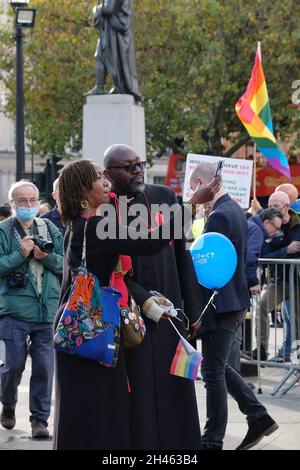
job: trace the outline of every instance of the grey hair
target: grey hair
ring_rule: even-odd
[[[38,200],[39,198],[39,190],[37,186],[33,183],[30,181],[23,179],[12,184],[9,189],[8,194],[8,200],[10,203],[14,200],[15,192],[21,188],[24,187],[29,186],[33,188],[36,192]]]

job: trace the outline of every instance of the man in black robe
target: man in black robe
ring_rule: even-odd
[[[136,450],[189,449],[201,449],[201,439],[194,382],[170,374],[170,367],[180,338],[167,319],[155,317],[155,310],[151,319],[144,317],[146,325],[146,337],[138,348],[126,351],[126,357],[129,383],[131,390],[130,396],[131,422],[131,448]],[[132,257],[133,273],[127,284],[136,301],[142,308],[148,302],[152,312],[151,303],[152,294],[148,291],[157,291],[170,300],[176,308],[183,308],[189,320],[189,334],[190,338],[196,335],[199,325],[198,319],[202,310],[201,294],[189,252],[186,248],[184,239],[176,239],[157,255]],[[147,207],[148,219],[145,223],[150,231],[153,223],[150,214],[152,205],[165,203],[170,206],[177,202],[175,195],[171,189],[157,185],[144,185],[144,164],[134,150],[127,146],[118,144],[110,147],[105,153],[104,165],[106,174],[112,184],[112,190],[118,196],[111,201],[119,209],[119,195],[129,198],[128,208],[134,204],[141,204]],[[173,320],[181,334],[186,337],[185,322]]]

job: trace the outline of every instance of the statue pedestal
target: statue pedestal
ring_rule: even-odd
[[[83,158],[93,160],[103,167],[103,155],[105,150],[112,144],[126,144],[130,146],[135,150],[142,160],[146,160],[145,124],[144,115],[144,109],[141,105],[136,105],[133,96],[121,94],[109,94],[105,95],[95,95],[87,96],[83,111],[83,141],[82,152]]]

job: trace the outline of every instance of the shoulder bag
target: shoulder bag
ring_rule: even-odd
[[[110,287],[100,287],[99,281],[95,275],[87,270],[86,257],[86,241],[87,221],[84,228],[84,238],[83,243],[82,258],[80,267],[72,273],[73,277],[70,294],[56,329],[54,337],[54,348],[58,351],[67,353],[97,361],[101,364],[108,367],[114,367],[117,363],[120,340],[120,308],[118,302],[121,295],[118,291]]]

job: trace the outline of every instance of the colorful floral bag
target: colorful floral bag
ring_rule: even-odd
[[[99,282],[96,276],[87,270],[86,259],[86,236],[87,222],[84,229],[84,238],[81,264],[74,274],[70,294],[66,305],[60,319],[54,335],[54,348],[58,351],[64,352],[100,362],[103,366],[112,367],[116,365],[118,357],[120,340],[120,308],[118,302],[121,295],[118,291],[110,287],[100,287]]]

